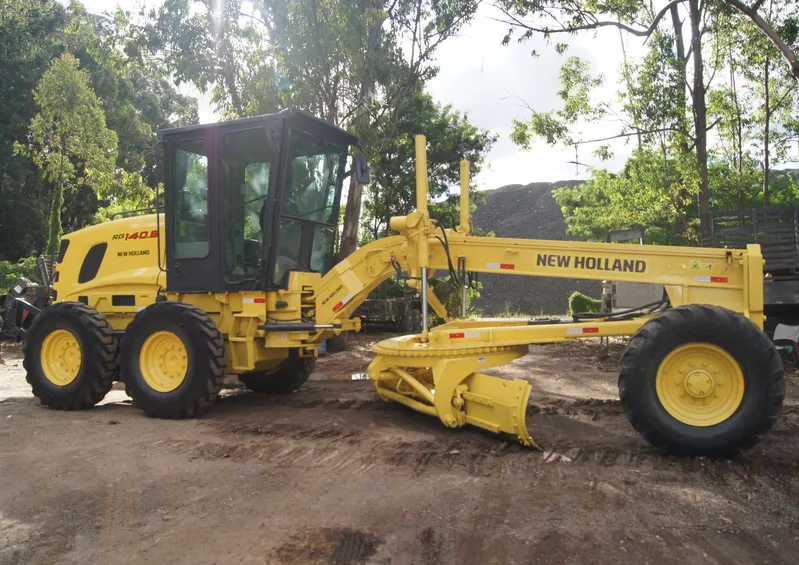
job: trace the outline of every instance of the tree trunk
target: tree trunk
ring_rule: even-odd
[[[769,187],[770,165],[769,155],[770,131],[770,121],[772,110],[770,106],[769,86],[769,69],[770,61],[767,55],[765,59],[764,76],[764,137],[763,152],[764,150],[763,163],[764,174],[763,179],[763,188],[764,206],[769,206]]]
[[[687,78],[687,62],[683,37],[683,25],[679,17],[678,6],[671,6],[670,13],[675,36],[676,59],[678,64],[678,79],[682,96],[679,103],[683,116],[686,110],[687,100],[685,93],[685,86]],[[682,245],[686,243],[686,234],[688,230],[687,213],[685,205],[688,199],[688,194],[686,188],[681,188],[678,192],[675,203],[676,215],[673,227],[673,233],[676,243]],[[684,135],[679,135],[679,146],[682,153],[689,153],[689,148],[688,142]],[[666,150],[664,146],[664,166],[667,165]]]
[[[374,60],[377,56],[381,43],[384,18],[380,18],[369,27],[367,32],[366,69],[360,89],[357,104],[356,116],[353,121],[356,131],[366,129],[369,124],[369,108],[374,89],[374,78],[371,67]],[[340,260],[350,255],[357,248],[358,240],[358,232],[361,211],[362,187],[353,174],[351,177],[342,229],[342,237],[341,246],[338,258]]]
[[[63,175],[64,163],[66,152],[66,136],[62,134],[61,139],[61,150],[59,174],[58,182],[53,186],[53,190],[51,198],[51,207],[48,228],[48,240],[44,255],[53,255],[57,253],[60,243],[60,238],[62,234],[61,214],[61,210],[64,201],[63,194]]]
[[[357,249],[357,240],[362,198],[362,187],[353,174],[350,178],[350,183],[345,211],[342,230],[342,240],[338,260],[344,259]]]
[[[60,182],[53,186],[49,224],[48,242],[45,252],[46,255],[54,255],[59,250],[60,238],[62,234],[61,221],[61,210],[64,201],[63,194],[63,188]]]
[[[732,47],[730,47],[729,52],[730,80],[730,86],[733,98],[733,102],[735,109],[735,122],[731,125],[731,129],[733,141],[733,164],[740,176],[743,172],[742,126],[742,112],[737,91],[736,70],[733,57]]]
[[[702,44],[700,31],[701,13],[699,7],[699,0],[688,0],[691,26],[691,35],[692,53],[694,65],[693,82],[693,101],[695,133],[695,145],[697,165],[700,178],[699,193],[700,241],[704,244],[712,239],[709,220],[709,204],[710,196],[709,191],[707,143],[707,118],[706,93],[703,74]]]

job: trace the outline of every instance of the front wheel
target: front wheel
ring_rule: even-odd
[[[784,396],[783,368],[777,351],[764,333],[746,317],[717,306],[689,305],[671,309],[645,323],[633,337],[622,357],[619,384],[620,399],[631,424],[649,443],[667,452],[682,455],[732,455],[754,446],[774,424],[780,413]]]

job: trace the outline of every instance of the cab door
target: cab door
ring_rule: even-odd
[[[279,131],[269,120],[220,128],[220,154],[219,183],[221,195],[219,243],[220,253],[220,287],[229,290],[253,290],[266,288],[266,258],[272,224],[273,194],[278,175],[279,151]]]
[[[214,235],[218,229],[218,218],[215,212],[219,207],[216,164],[217,142],[217,132],[214,128],[190,131],[172,137],[165,146],[165,162],[167,174],[165,180],[166,230],[168,291],[217,291],[219,254]]]

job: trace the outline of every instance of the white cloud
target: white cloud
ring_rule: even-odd
[[[513,183],[525,184],[536,181],[553,181],[575,178],[574,148],[550,147],[542,142],[536,143],[534,151],[524,152],[509,141],[513,119],[525,120],[530,114],[525,104],[537,111],[548,111],[558,108],[559,69],[564,59],[540,35],[521,45],[514,38],[507,47],[500,44],[509,26],[491,18],[502,18],[495,8],[483,5],[473,21],[459,36],[449,40],[440,47],[437,56],[440,71],[428,88],[438,101],[452,104],[454,108],[468,113],[470,120],[478,126],[498,133],[501,137],[488,155],[486,168],[476,179],[481,188],[490,189]],[[606,84],[597,94],[604,99],[613,99],[617,90],[616,79],[622,59],[618,31],[606,29],[594,35],[566,36],[557,39],[571,45],[566,55],[576,55],[590,61],[592,72],[605,74]],[[590,154],[594,147],[584,146],[580,148],[579,161],[615,170],[622,166],[632,148],[621,140],[610,143],[616,155],[610,162],[601,163]],[[584,138],[589,139],[613,136],[620,129],[606,123],[602,125],[589,125],[583,128]],[[581,166],[579,178],[586,178],[588,174]],[[632,52],[642,52],[641,46],[633,46]],[[536,58],[530,54],[533,50],[539,54]]]

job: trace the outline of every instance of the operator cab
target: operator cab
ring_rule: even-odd
[[[279,113],[204,125],[167,129],[160,132],[164,144],[167,290],[171,292],[263,290],[286,287],[291,270],[326,273],[332,266],[336,226],[348,152],[357,139],[345,131],[299,110],[287,110]]]

